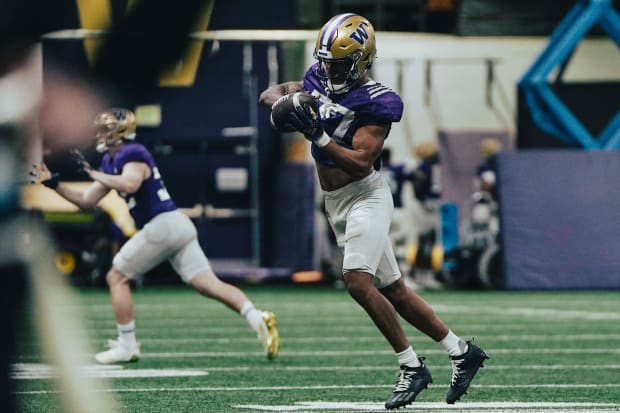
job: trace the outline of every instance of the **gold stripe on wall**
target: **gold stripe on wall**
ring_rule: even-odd
[[[181,59],[172,67],[165,69],[161,75],[159,83],[161,86],[188,87],[194,84],[196,77],[204,42],[200,40],[189,39],[187,45],[187,50]],[[205,4],[195,25],[191,31],[207,31],[215,0],[208,0]]]
[[[111,0],[76,0],[80,21],[81,28],[86,29],[103,30],[108,29],[111,25],[112,21]],[[83,42],[86,56],[90,65],[93,66],[101,40],[99,39],[84,39]]]

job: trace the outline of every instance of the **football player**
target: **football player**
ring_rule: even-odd
[[[132,111],[120,108],[107,110],[99,114],[95,119],[97,152],[103,153],[100,170],[93,169],[83,157],[77,159],[80,167],[94,182],[82,191],[60,182],[57,174],[51,174],[45,165],[41,166],[41,182],[81,209],[91,209],[111,190],[116,190],[126,201],[139,232],[125,242],[113,259],[112,267],[106,277],[117,324],[118,338],[109,342],[109,349],[95,355],[95,359],[102,364],[135,361],[140,357],[139,343],[136,341],[134,311],[129,281],[140,276],[164,260],[168,260],[184,282],[192,286],[202,295],[216,299],[242,315],[259,337],[269,359],[276,357],[279,351],[279,338],[275,315],[271,312],[259,311],[242,291],[235,286],[222,282],[214,273],[197,240],[197,231],[191,220],[177,209],[166,188],[152,156],[144,146],[135,142],[136,116]]]
[[[391,149],[384,147],[380,155],[381,162],[377,166],[380,172],[387,182],[391,192],[394,206],[389,234],[401,272],[408,273],[409,269],[406,262],[406,246],[410,243],[409,238],[410,230],[407,225],[409,209],[406,206],[403,197],[404,190],[407,183],[411,183],[412,179],[413,166],[411,162],[397,163],[392,162]],[[408,282],[410,288],[418,289],[420,287]]]
[[[430,306],[418,295],[406,286],[400,273],[388,235],[393,209],[393,200],[388,184],[373,167],[382,149],[392,123],[401,120],[403,105],[401,98],[388,87],[372,80],[368,73],[376,57],[375,34],[371,22],[359,15],[348,13],[333,16],[319,31],[314,52],[317,62],[307,69],[302,81],[293,81],[271,86],[261,93],[258,101],[269,107],[285,94],[305,90],[318,99],[319,117],[309,107],[299,106],[291,112],[289,122],[309,140],[325,202],[325,207],[331,227],[344,254],[342,274],[348,292],[365,310],[395,351],[400,367],[397,382],[384,406],[389,410],[410,404],[432,381],[430,371],[412,348],[399,322],[397,314],[444,347],[452,361],[452,377],[446,398],[447,403],[453,403],[465,393],[473,378],[488,356],[480,347],[455,335],[436,315]]]

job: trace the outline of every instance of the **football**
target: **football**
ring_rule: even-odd
[[[291,132],[296,130],[289,122],[289,114],[299,108],[308,105],[314,113],[318,115],[318,105],[316,99],[310,94],[306,92],[297,92],[292,94],[288,94],[281,97],[272,105],[270,120],[273,127],[280,132]]]

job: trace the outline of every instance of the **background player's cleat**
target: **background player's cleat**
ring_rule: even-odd
[[[109,350],[98,353],[95,356],[96,361],[101,364],[109,364],[129,362],[136,362],[140,357],[139,345],[132,349],[128,349],[123,346],[116,340],[108,340]]]
[[[273,359],[278,356],[280,341],[277,326],[276,315],[272,312],[266,311],[262,313],[262,317],[264,324],[260,326],[258,336],[262,343],[267,355],[267,359]]]
[[[428,387],[428,384],[432,383],[432,378],[430,372],[423,362],[424,358],[419,358],[421,366],[417,367],[412,367],[401,365],[396,385],[392,393],[385,404],[385,408],[389,410],[402,407],[412,403],[420,392]]]
[[[451,383],[447,392],[446,401],[449,404],[454,404],[464,394],[465,394],[478,370],[483,366],[483,362],[490,357],[479,347],[475,345],[470,341],[467,341],[468,349],[463,355],[450,357],[452,364],[452,374]]]

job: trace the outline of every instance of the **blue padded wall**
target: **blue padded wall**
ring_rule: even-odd
[[[298,270],[308,270],[313,269],[314,255],[314,217],[316,205],[315,194],[315,186],[316,174],[313,164],[291,163],[282,165],[277,169],[276,188],[276,201],[274,206],[276,218],[273,224],[276,228],[273,257],[274,266],[288,267]]]
[[[620,289],[620,191],[617,186],[620,175],[620,151],[549,150],[545,151],[526,151],[498,154],[498,181],[501,222],[505,257],[506,289],[518,289],[564,290],[571,289]]]

